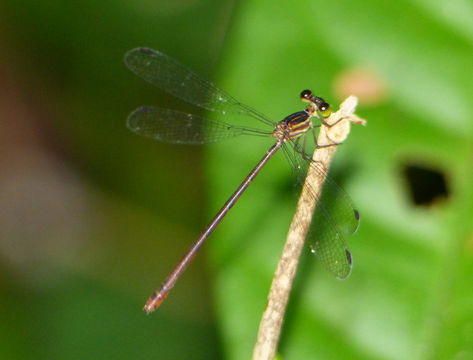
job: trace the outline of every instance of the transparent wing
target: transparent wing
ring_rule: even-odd
[[[310,193],[317,205],[307,237],[307,241],[311,250],[321,262],[323,266],[340,279],[348,277],[351,272],[352,264],[352,258],[346,243],[345,237],[351,235],[357,230],[359,223],[359,212],[355,210],[352,202],[349,196],[326,172],[318,163],[309,160],[305,160],[300,156],[291,157],[291,163],[296,163],[296,173],[301,172],[305,174],[309,165],[313,166],[315,171],[326,179],[323,188],[322,193],[319,199],[313,189],[309,187]],[[295,142],[294,146],[297,153],[303,151],[299,148],[299,143]],[[298,174],[297,178],[304,178]]]
[[[352,201],[349,195],[329,176],[327,176],[325,182],[322,193],[321,202],[323,204],[333,221],[337,226],[338,231],[344,236],[349,236],[356,232],[359,226],[360,218],[359,212],[355,209]],[[324,170],[320,169],[318,170],[322,171]]]
[[[352,257],[345,240],[345,236],[351,235],[357,230],[359,223],[359,215],[358,211],[354,209],[352,202],[347,193],[340,187],[327,175],[323,188],[322,193],[312,220],[307,239],[311,250],[327,269],[340,279],[344,279],[350,275],[352,266]],[[321,175],[326,171],[316,163],[311,163]]]
[[[296,153],[298,153],[302,156],[291,156],[290,163],[297,168],[298,174],[297,179],[305,180],[305,175],[309,166],[313,166],[315,171],[321,176],[326,177],[320,202],[325,205],[334,223],[337,224],[338,230],[345,236],[351,235],[358,229],[359,223],[359,213],[354,207],[353,203],[350,197],[327,173],[323,167],[311,159],[311,155],[306,154],[302,149],[297,138],[292,144]]]
[[[311,250],[324,266],[328,270],[332,273],[339,279],[345,279],[350,275],[352,267],[352,257],[345,240],[343,236],[333,221],[333,219],[327,211],[323,204],[319,204],[313,217],[308,236],[309,245]]]
[[[167,92],[187,102],[211,111],[219,112],[224,114],[229,113],[250,116],[266,124],[273,126],[275,124],[265,116],[257,111],[241,103],[212,83],[206,80],[172,58],[158,51],[147,48],[136,48],[129,51],[125,56],[125,63],[130,70],[147,81]]]
[[[234,137],[243,134],[247,134],[269,136],[267,132],[235,126],[221,121],[216,121],[193,114],[185,113],[169,109],[158,108],[149,106],[145,106],[137,109],[130,114],[127,120],[127,125],[129,129],[136,133],[159,141],[178,144],[201,144],[214,142]]]

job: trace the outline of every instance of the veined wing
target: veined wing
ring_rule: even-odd
[[[325,177],[325,182],[321,194],[317,200],[316,192],[310,187],[308,189],[313,199],[317,204],[312,220],[307,237],[307,241],[312,251],[321,262],[323,266],[340,279],[348,277],[351,272],[352,264],[352,259],[351,254],[346,243],[345,237],[351,235],[357,230],[359,223],[359,215],[358,211],[354,209],[353,204],[348,194],[330,178],[323,167],[316,162],[304,161],[299,155],[291,158],[291,162],[295,162],[297,166],[296,170],[305,174],[305,170],[310,164],[320,177]],[[300,151],[296,145],[296,151]],[[303,178],[299,174],[298,178]]]
[[[359,223],[359,213],[354,207],[347,193],[340,187],[329,177],[327,176],[322,190],[322,194],[317,205],[311,224],[307,239],[312,252],[319,258],[323,265],[339,279],[344,279],[350,275],[352,266],[352,257],[345,240],[345,237],[352,234],[357,230]],[[320,173],[325,171],[316,163],[312,163]]]
[[[168,109],[158,108],[149,106],[145,106],[137,109],[130,114],[127,120],[127,125],[129,129],[136,133],[159,141],[178,144],[201,144],[219,141],[237,136],[242,134],[265,135],[270,135],[266,132],[258,131],[254,129],[243,128],[220,121],[211,120],[194,114],[190,114]]]
[[[312,166],[314,171],[324,178],[325,182],[323,187],[322,196],[319,202],[324,204],[333,221],[337,226],[342,235],[347,236],[353,234],[358,229],[359,223],[359,216],[358,212],[354,207],[353,203],[349,195],[335,182],[321,165],[311,159],[311,155],[307,155],[297,140],[291,142],[295,152],[302,156],[291,156],[291,151],[285,151],[292,165],[296,170],[298,180],[304,180],[309,166]]]
[[[346,244],[344,237],[337,227],[337,224],[333,222],[333,218],[328,213],[323,203],[319,203],[313,217],[307,239],[312,253],[320,260],[324,267],[332,273],[339,279],[345,279],[350,275],[352,267],[352,256]]]
[[[191,70],[165,54],[155,50],[147,48],[136,48],[129,51],[125,56],[125,63],[130,70],[147,81],[167,92],[187,102],[211,111],[219,112],[224,114],[230,113],[249,116],[274,127],[274,123],[262,114],[246,105],[241,103],[209,81],[206,80]]]

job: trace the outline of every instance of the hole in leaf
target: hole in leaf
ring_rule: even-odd
[[[429,206],[444,200],[449,196],[449,191],[447,187],[446,178],[443,172],[430,168],[414,164],[405,164],[403,170],[403,174],[406,180],[412,203],[418,206]]]

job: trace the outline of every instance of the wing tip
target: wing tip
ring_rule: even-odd
[[[144,47],[136,47],[126,52],[124,56],[124,63],[129,67],[133,65],[133,61],[137,55],[143,55],[141,54],[152,56],[160,53],[150,48]]]
[[[357,221],[361,220],[360,219],[360,214],[358,210],[357,209],[353,209],[354,211],[354,216]]]
[[[351,252],[347,249],[345,249],[345,253],[348,266],[346,270],[342,273],[338,273],[337,275],[337,279],[342,280],[346,279],[347,278],[351,275],[353,267],[353,258]]]
[[[140,125],[140,117],[135,116],[138,114],[147,113],[153,112],[155,108],[152,106],[141,106],[133,111],[129,114],[126,121],[126,125],[128,129],[134,132],[141,130]]]

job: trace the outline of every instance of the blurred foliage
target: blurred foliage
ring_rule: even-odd
[[[193,264],[160,310],[148,317],[139,310],[144,298],[159,282],[268,147],[271,139],[239,138],[205,148],[165,145],[132,135],[125,127],[125,118],[134,107],[146,104],[199,112],[142,81],[124,68],[122,57],[131,47],[146,46],[161,50],[209,78],[243,102],[255,107],[276,120],[302,108],[297,96],[302,89],[311,88],[335,106],[354,86],[348,79],[360,69],[378,82],[374,99],[362,98],[358,114],[369,120],[366,128],[354,127],[348,141],[339,148],[332,170],[337,181],[350,193],[362,216],[361,229],[349,239],[355,265],[352,275],[345,281],[336,280],[307,255],[303,259],[291,301],[280,347],[281,359],[473,359],[473,240],[472,122],[470,99],[473,94],[473,46],[472,4],[464,0],[449,1],[407,0],[395,2],[356,1],[252,2],[197,1],[43,2],[20,0],[1,3],[2,42],[0,52],[2,143],[6,150],[1,160],[0,212],[0,357],[7,359],[143,358],[174,359],[249,359],[273,272],[285,238],[296,200],[289,169],[282,155],[270,162],[208,243],[210,262],[204,265],[205,251]],[[403,169],[410,164],[440,171],[447,178],[448,196],[425,207],[413,204]]]

